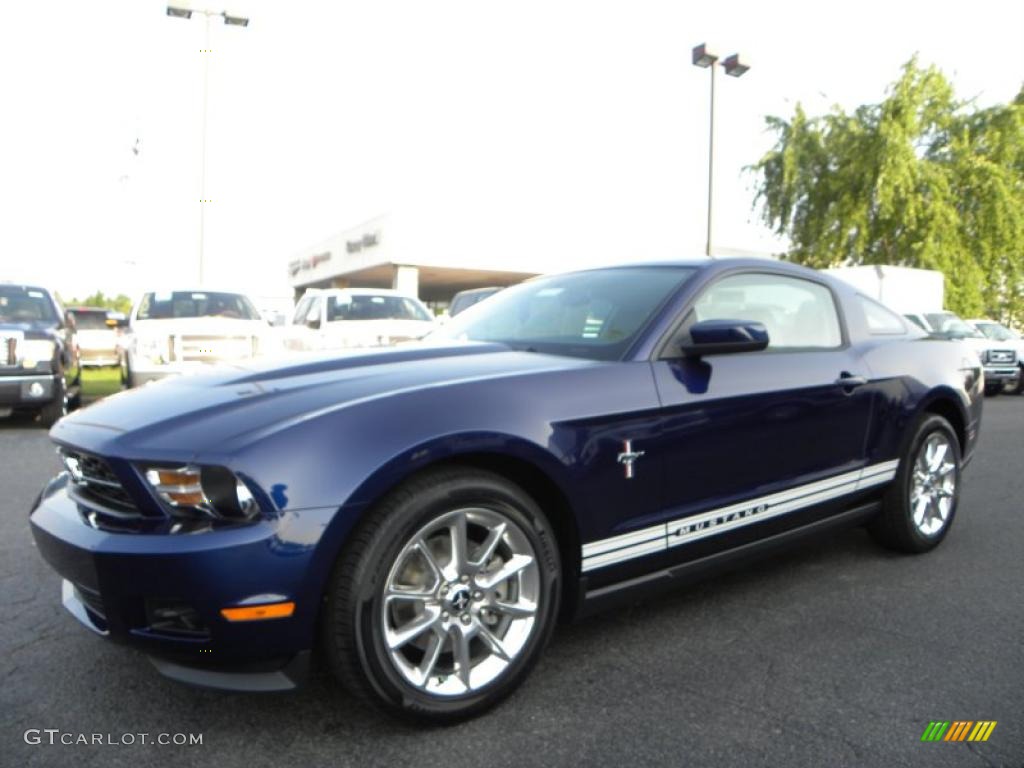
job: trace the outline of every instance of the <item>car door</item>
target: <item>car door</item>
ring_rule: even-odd
[[[55,301],[56,310],[61,321],[57,326],[56,332],[61,337],[62,349],[61,354],[66,390],[70,391],[80,383],[80,358],[77,334],[77,325],[74,315],[65,309],[59,301]]]
[[[320,296],[308,295],[302,298],[296,307],[291,324],[287,328],[285,338],[285,344],[288,349],[295,350],[309,350],[318,348],[317,344],[321,326],[320,317],[321,305]]]
[[[767,533],[761,521],[776,529],[799,524],[822,510],[822,504],[856,491],[863,461],[872,400],[867,384],[866,366],[849,346],[838,301],[826,283],[779,273],[754,271],[727,274],[706,287],[685,312],[677,332],[653,367],[662,408],[662,429],[654,451],[664,459],[664,509],[669,547],[687,545],[694,556],[746,542]],[[694,321],[732,319],[762,322],[769,333],[769,346],[764,351],[685,358],[678,349]]]

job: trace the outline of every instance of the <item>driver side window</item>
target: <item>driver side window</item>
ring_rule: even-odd
[[[726,277],[711,285],[694,305],[690,322],[718,319],[754,321],[764,324],[769,336],[769,349],[834,349],[842,345],[842,338],[837,310],[832,294],[825,286],[809,280],[768,273],[751,273]]]

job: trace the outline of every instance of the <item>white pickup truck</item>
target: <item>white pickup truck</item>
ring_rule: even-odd
[[[994,343],[1014,349],[1017,355],[1018,371],[1017,381],[1006,385],[1006,390],[1015,394],[1024,394],[1024,341],[1018,333],[995,321],[987,319],[973,319],[966,321],[978,330]]]
[[[122,365],[122,378],[127,387],[134,387],[169,376],[200,371],[211,364],[239,362],[267,353],[270,328],[248,297],[242,293],[202,290],[151,291],[143,294],[133,307]]]
[[[297,304],[290,326],[284,329],[284,347],[291,351],[321,351],[386,346],[407,341],[418,340],[437,327],[431,312],[415,297],[391,290],[350,288],[346,289],[309,289]]]
[[[984,369],[985,383],[985,393],[990,396],[998,394],[1005,388],[1015,389],[1020,385],[1020,372],[1018,354],[1013,345],[991,339],[973,326],[967,323],[954,313],[947,311],[940,312],[927,312],[905,313],[905,317],[923,329],[934,335],[965,342],[976,351]]]

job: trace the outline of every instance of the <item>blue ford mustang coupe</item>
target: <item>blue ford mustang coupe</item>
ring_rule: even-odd
[[[343,685],[392,712],[440,722],[476,714],[509,694],[535,664],[556,623],[657,587],[670,586],[840,525],[866,524],[880,544],[907,552],[929,551],[945,537],[955,516],[962,472],[978,439],[983,379],[978,357],[957,342],[932,338],[854,289],[811,270],[763,260],[722,260],[622,266],[539,278],[500,293],[457,317],[421,345],[175,379],[109,398],[60,421],[51,432],[67,469],[46,486],[30,516],[40,553],[63,578],[63,605],[92,631],[141,646],[167,676],[207,686],[251,690],[290,688],[304,659],[317,647]]]

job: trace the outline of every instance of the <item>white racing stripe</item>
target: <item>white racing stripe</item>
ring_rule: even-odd
[[[888,482],[894,479],[899,462],[894,460],[876,464],[857,470],[736,504],[585,544],[582,548],[582,572],[589,571],[716,535],[802,509]]]

